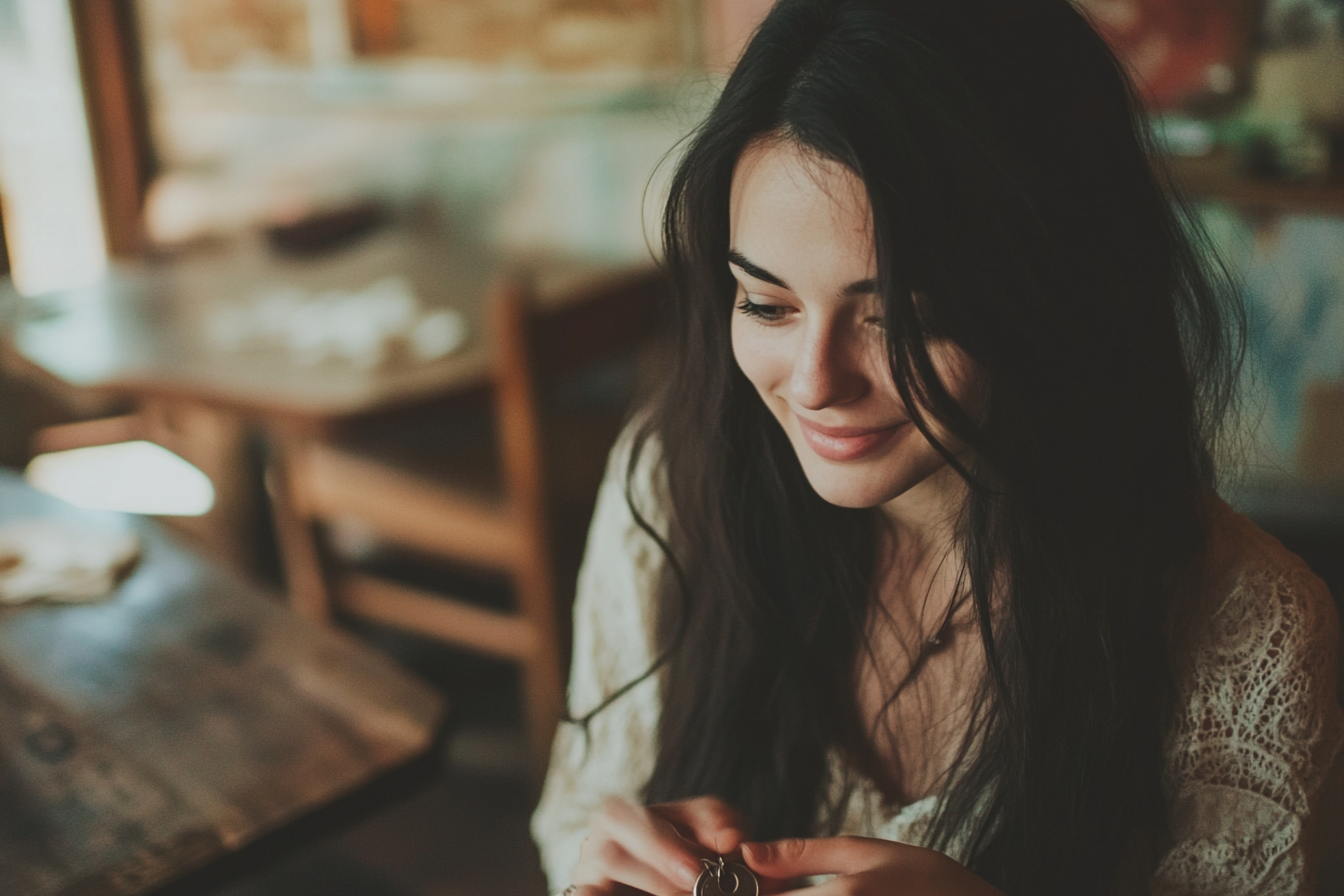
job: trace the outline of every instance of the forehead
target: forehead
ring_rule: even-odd
[[[862,181],[848,168],[786,140],[767,140],[750,144],[735,166],[730,201],[730,238],[734,249],[788,282],[832,276],[850,281],[873,276],[875,266],[870,205]]]

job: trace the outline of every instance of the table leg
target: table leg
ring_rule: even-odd
[[[215,493],[214,507],[202,517],[170,517],[163,520],[185,533],[206,550],[241,570],[255,573],[258,561],[256,522],[258,511],[253,467],[248,454],[248,433],[245,424],[237,415],[212,407],[181,402],[143,401],[139,409],[141,437],[161,445],[196,466],[211,480]]]
[[[318,622],[329,622],[331,617],[330,596],[320,550],[309,514],[305,511],[298,487],[297,466],[303,462],[303,437],[273,429],[269,432],[266,481],[290,605],[300,615]]]

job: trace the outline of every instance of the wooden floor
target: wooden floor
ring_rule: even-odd
[[[413,669],[449,692],[459,708],[459,717],[443,750],[443,772],[424,789],[336,833],[300,847],[269,866],[254,870],[247,878],[215,891],[208,896],[543,896],[546,884],[527,827],[534,797],[524,779],[527,757],[514,674],[502,664],[454,655],[443,649],[384,637],[383,642]]]

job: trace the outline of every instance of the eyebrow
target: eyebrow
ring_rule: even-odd
[[[765,269],[760,267],[749,260],[737,250],[730,249],[728,255],[729,262],[740,269],[745,273],[752,277],[785,289],[792,289],[781,278]],[[869,278],[848,284],[842,291],[846,296],[855,296],[873,294],[877,292],[877,279]]]

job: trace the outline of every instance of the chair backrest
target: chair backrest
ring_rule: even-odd
[[[327,619],[333,609],[516,661],[521,665],[534,772],[542,774],[564,697],[555,573],[548,530],[544,456],[536,380],[538,365],[550,373],[575,369],[652,330],[653,306],[662,282],[655,272],[641,271],[555,282],[536,274],[505,279],[492,293],[487,319],[493,355],[490,387],[501,494],[490,501],[412,469],[317,438],[293,438],[282,445],[282,481],[275,483],[276,521],[294,606],[311,617]],[[312,524],[355,517],[380,539],[448,559],[501,570],[513,582],[515,609],[503,612],[334,568],[314,538]]]

